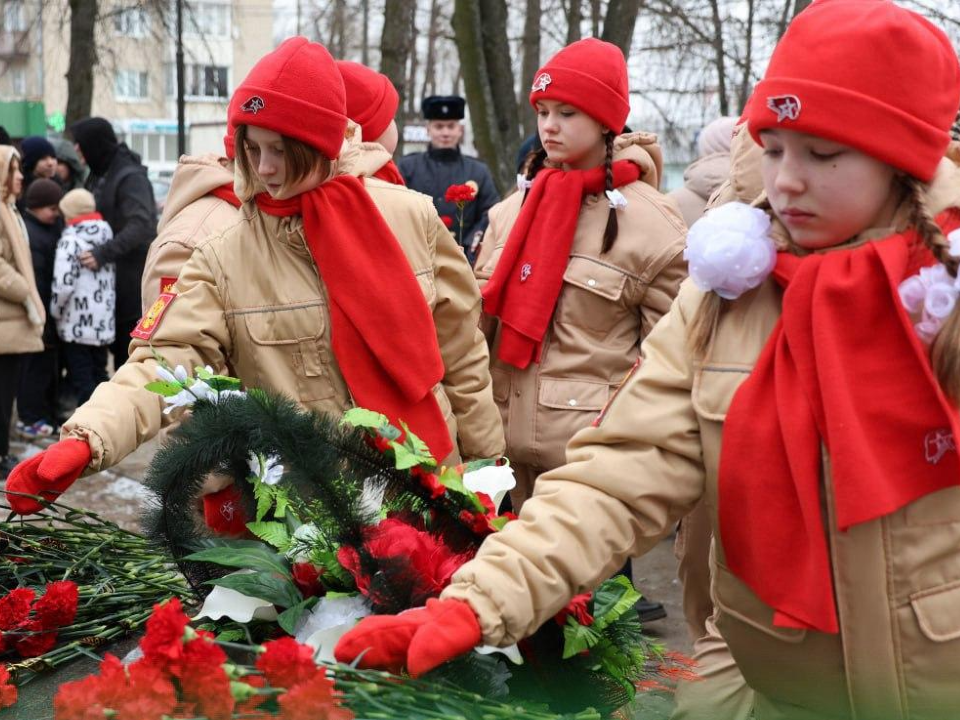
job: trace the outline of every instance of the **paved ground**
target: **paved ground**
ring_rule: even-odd
[[[146,493],[140,481],[157,446],[152,441],[110,470],[79,480],[62,498],[65,503],[90,510],[131,530],[137,530],[141,503]],[[633,573],[636,584],[647,596],[664,604],[668,613],[667,618],[650,624],[645,630],[670,649],[689,654],[691,647],[682,619],[679,584],[676,578],[676,562],[672,552],[673,539],[668,537],[643,559],[634,561]],[[50,701],[58,683],[88,674],[94,670],[92,662],[80,661],[56,676],[32,683],[23,689],[20,703],[2,716],[22,720],[43,720],[51,716]],[[13,442],[11,451],[23,458],[29,457],[50,442],[36,443]],[[133,643],[128,641],[108,650],[122,656]]]

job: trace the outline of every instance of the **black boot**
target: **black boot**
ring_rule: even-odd
[[[636,602],[634,606],[638,613],[641,624],[644,625],[650,622],[666,618],[667,613],[662,603],[651,601],[646,598],[642,598]]]

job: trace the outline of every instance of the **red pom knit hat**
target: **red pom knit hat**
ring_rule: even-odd
[[[793,20],[774,52],[763,80],[757,85],[745,114],[753,138],[762,145],[759,133],[764,129],[783,128],[819,136],[854,147],[923,181],[930,181],[950,139],[948,132],[960,105],[960,64],[947,36],[923,17],[885,0],[817,0]]]
[[[564,102],[576,107],[618,134],[622,131],[630,111],[627,68],[622,51],[615,45],[590,37],[568,45],[553,56],[535,75],[529,98],[534,108],[537,101],[545,99]]]
[[[226,134],[223,139],[225,154],[227,158],[232,160],[235,159],[235,127],[232,122],[228,121]]]
[[[326,48],[303,37],[294,37],[286,40],[275,50],[262,58],[252,69],[235,91],[228,110],[229,122],[235,126],[246,124],[268,129],[301,141],[314,148],[330,159],[336,159],[340,153],[347,122],[345,96],[343,81],[334,61]]]
[[[391,81],[384,75],[359,63],[341,60],[336,63],[344,82],[346,93],[346,115],[361,126],[363,141],[375,141],[385,132],[390,123],[395,117],[399,104],[399,96]]]

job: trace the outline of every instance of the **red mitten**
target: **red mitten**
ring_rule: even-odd
[[[89,446],[85,441],[77,439],[68,439],[56,443],[44,451],[18,464],[8,476],[5,487],[7,491],[38,495],[49,501],[53,501],[77,479],[90,462],[91,454]],[[22,515],[34,514],[42,508],[41,504],[29,498],[8,494],[7,498],[13,511]]]
[[[203,503],[204,519],[207,526],[217,534],[231,536],[239,536],[245,534],[247,530],[246,526],[248,519],[242,505],[242,496],[240,490],[232,483],[218,492],[208,494],[203,496]]]
[[[480,642],[481,632],[478,620],[471,606],[464,601],[429,599],[425,607],[405,612],[395,616],[374,616],[366,618],[339,640],[334,652],[338,661],[349,663],[366,650],[360,662],[362,668],[383,668],[397,673],[405,663],[412,677],[417,677],[454,658],[467,652]]]

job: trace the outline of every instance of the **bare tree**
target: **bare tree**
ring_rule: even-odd
[[[412,88],[407,87],[407,62],[415,41],[410,31],[413,26],[417,0],[389,0],[385,5],[383,28],[381,36],[381,72],[389,78],[397,90],[400,97],[400,107],[405,107],[405,101]],[[400,134],[400,139],[395,154],[396,158],[403,154],[403,119],[402,114],[397,118]]]
[[[439,0],[431,0],[427,44],[427,52],[423,75],[423,83],[421,89],[421,96],[425,97],[436,93],[436,49],[439,33],[440,5]]]
[[[521,72],[519,85],[518,102],[524,137],[529,136],[537,131],[536,117],[533,113],[521,111],[527,106],[527,98],[529,94],[529,89],[534,79],[534,75],[540,67],[541,23],[541,0],[527,0],[523,39],[523,48]]]
[[[570,44],[582,38],[581,31],[582,9],[581,0],[568,0],[569,4],[567,7],[567,29],[566,44]]]
[[[68,95],[65,119],[67,129],[76,121],[90,116],[92,107],[94,84],[94,71],[98,63],[95,35],[95,31],[98,18],[98,0],[70,0],[70,46],[69,65],[66,77],[68,88]]]
[[[601,38],[620,47],[625,57],[629,57],[632,45],[637,18],[640,4],[640,0],[609,0]]]
[[[475,142],[480,154],[490,167],[495,182],[502,193],[511,185],[515,175],[515,156],[520,140],[518,111],[510,50],[506,31],[507,9],[505,0],[456,0],[452,22],[460,57],[466,96],[469,103]]]
[[[723,24],[720,13],[719,0],[710,0],[710,7],[713,24],[713,35],[712,42],[715,58],[717,77],[717,92],[721,115],[729,115],[729,102],[726,89],[726,71],[723,30]]]

